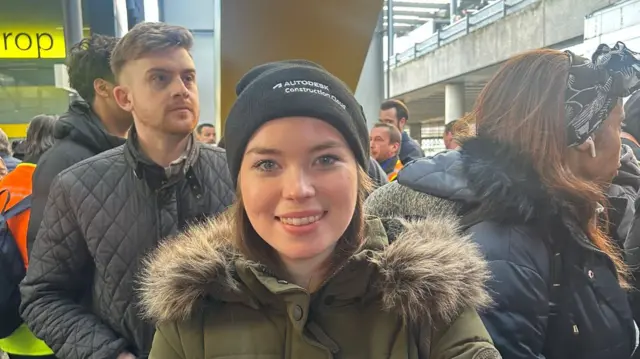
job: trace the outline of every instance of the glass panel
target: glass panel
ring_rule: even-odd
[[[11,138],[24,137],[28,122],[37,114],[60,114],[67,110],[68,102],[68,93],[64,90],[55,88],[54,65],[64,63],[66,51],[65,46],[61,1],[43,0],[0,0],[0,62],[0,126]],[[88,35],[88,18],[85,7],[83,14],[86,35]]]

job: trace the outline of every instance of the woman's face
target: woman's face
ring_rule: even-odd
[[[330,256],[337,242],[346,229],[354,214],[358,192],[357,165],[353,153],[340,133],[332,126],[321,120],[305,117],[288,117],[269,121],[256,132],[246,147],[239,174],[239,185],[242,199],[249,221],[259,236],[275,250],[285,265],[294,262],[299,265],[303,260],[321,264]]]
[[[620,166],[621,140],[620,138],[622,123],[624,119],[624,109],[621,102],[611,111],[609,116],[594,134],[594,142],[596,157],[592,157],[590,151],[584,151],[579,162],[579,174],[584,178],[602,183],[610,183],[616,175]]]

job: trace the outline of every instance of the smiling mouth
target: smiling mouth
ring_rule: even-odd
[[[312,216],[302,217],[276,217],[280,222],[287,225],[296,226],[303,226],[315,223],[316,222],[323,218],[326,212],[321,214]]]

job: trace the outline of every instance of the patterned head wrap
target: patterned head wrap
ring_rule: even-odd
[[[626,48],[625,43],[619,42],[612,48],[602,43],[598,48],[590,60],[576,55],[567,50],[570,62],[570,67],[565,96],[565,118],[567,125],[568,142],[569,146],[575,146],[583,143],[608,117],[620,98],[628,96],[640,88],[640,55]]]

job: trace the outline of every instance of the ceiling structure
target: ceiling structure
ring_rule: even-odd
[[[383,23],[384,31],[387,32],[388,24],[388,3],[391,1],[392,6],[393,30],[399,36],[404,35],[431,20],[434,20],[436,24],[448,24],[450,21],[450,14],[451,0],[390,0],[385,0],[383,10]],[[481,0],[457,0],[456,2],[458,7],[463,8],[477,4]]]

